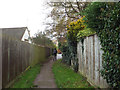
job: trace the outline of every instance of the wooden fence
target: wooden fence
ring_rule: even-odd
[[[0,28],[0,90],[2,89],[2,30]]]
[[[38,63],[45,61],[47,57],[49,57],[51,54],[51,48],[38,46],[37,45],[33,45],[26,42],[23,42],[14,38],[12,38],[4,34],[4,32],[2,32],[2,60],[1,59],[0,62],[2,61],[2,86],[3,88],[5,87],[19,75],[26,70],[29,66],[33,66]]]
[[[98,35],[93,35],[85,38],[83,43],[81,43],[81,41],[78,43],[77,48],[77,55],[79,63],[79,72],[85,76],[90,83],[101,88],[105,88],[109,86],[108,85],[105,80],[104,80],[100,74],[100,72],[99,72],[102,68],[102,58],[103,50],[102,52],[100,42],[99,40],[97,36]]]

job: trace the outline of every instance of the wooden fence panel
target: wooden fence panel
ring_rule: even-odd
[[[8,65],[8,58],[9,60],[8,55],[9,54],[8,51],[9,48],[7,48],[8,46],[8,44],[6,40],[7,40],[5,37],[5,35],[3,40],[2,38],[2,43],[3,41],[2,46],[2,61],[3,59],[2,64],[2,81],[4,80],[6,82],[2,82],[2,88],[3,87],[7,84],[8,84],[9,81],[8,78],[9,73],[8,68],[9,70]]]
[[[90,80],[90,50],[89,41],[89,37],[87,43],[88,41],[87,45],[88,43],[87,47],[88,49],[87,50],[88,62],[88,67],[87,65],[88,69],[88,80]]]
[[[87,76],[87,79],[88,81],[96,86],[98,86],[102,88],[108,87],[108,85],[105,80],[104,80],[100,74],[100,70],[102,69],[102,56],[103,50],[102,52],[100,42],[99,40],[97,36],[98,35],[95,35],[87,37],[84,39],[84,41],[83,45],[84,49],[82,47],[82,43],[80,42],[78,43],[77,48],[77,54],[79,65],[79,72],[82,73],[86,78]],[[82,51],[83,50],[85,51]]]
[[[83,56],[84,60],[84,75],[86,76],[87,75],[86,72],[87,74],[86,67],[86,44],[87,42],[85,38],[84,41],[84,52],[83,50],[84,55],[83,53],[84,57]],[[79,51],[78,50],[78,52],[79,52]]]
[[[92,78],[91,73],[91,68],[92,70],[91,65],[91,37],[89,37],[89,60],[90,64],[89,69],[90,67],[89,71],[90,75],[89,74],[89,79],[91,82],[91,76]]]
[[[22,71],[22,53],[23,55],[22,49],[22,45],[20,41],[19,46],[19,73],[23,72]]]
[[[79,51],[80,51],[80,50],[79,46],[80,48],[79,44],[80,45],[79,43],[81,42],[79,42],[77,46],[77,50],[78,53],[77,53],[77,57],[80,59],[80,53],[79,55],[80,52],[78,52]],[[79,64],[78,70],[80,70],[80,66]],[[78,63],[80,64],[80,60],[79,59]],[[72,63],[71,64],[72,66]]]
[[[14,64],[15,66],[14,61],[15,63],[13,55],[14,56],[15,56],[14,53],[14,42],[10,39],[9,43],[10,45],[10,55],[9,59],[10,57],[9,65],[10,71],[9,76],[10,80],[9,78],[10,81],[13,80],[14,76]]]
[[[80,60],[79,64],[80,62],[80,68],[82,74],[82,60],[81,62],[82,58],[82,52],[81,54],[82,51],[81,42],[79,43],[80,47],[79,46],[80,54]]]
[[[89,74],[88,65],[88,54],[87,56],[88,52],[88,37],[86,37],[86,74],[87,78]]]
[[[2,30],[0,28],[0,90],[2,89],[2,42],[3,44],[2,39]]]
[[[93,36],[91,36],[90,39],[90,79],[92,82],[93,78]]]
[[[15,41],[16,53],[15,59],[16,57],[15,62],[15,76],[19,75],[18,74],[18,65],[19,65],[18,61],[18,57],[19,53],[18,55],[19,50],[18,52],[18,46],[17,41]]]
[[[95,36],[93,36],[93,83],[95,83]]]
[[[80,41],[80,65],[81,73],[83,73],[82,69],[83,65],[81,64],[83,64],[82,59],[82,45]]]
[[[42,47],[35,45],[34,45],[24,42],[21,41],[9,36],[4,33],[6,32],[3,32],[4,37],[2,37],[2,41],[0,36],[0,40],[1,40],[0,42],[4,42],[2,44],[2,74],[1,72],[2,80],[2,87],[5,87],[19,75],[23,72],[25,71],[28,66],[32,66],[40,62],[43,62],[45,59],[45,57],[49,57],[51,54],[51,49],[47,47]],[[1,55],[0,57],[1,58]],[[0,61],[1,63],[1,60]],[[35,64],[32,64],[33,63]]]
[[[98,47],[99,49],[98,44],[98,40],[96,34],[95,36],[95,81],[96,85],[99,85],[99,80],[98,82],[99,78],[99,71],[98,73],[99,65],[99,59],[98,52],[99,54]]]
[[[21,44],[21,60],[22,62],[21,62],[21,68],[22,68],[22,71],[21,72],[23,72],[25,70],[25,64],[26,64],[24,60],[24,57],[25,57],[25,49],[23,49],[24,48],[24,44]],[[23,47],[23,48],[22,48]]]

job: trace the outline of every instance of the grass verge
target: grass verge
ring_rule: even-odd
[[[12,87],[13,88],[31,88],[33,86],[33,82],[35,79],[38,73],[39,75],[40,71],[40,66],[42,65],[38,64],[36,65],[33,67],[32,67],[28,70],[18,77],[18,79],[14,84]]]
[[[55,80],[58,87],[59,88],[94,88],[94,87],[90,85],[82,75],[76,73],[71,69],[67,66],[65,64],[61,63],[61,60],[57,60],[59,61],[56,61],[53,65],[52,69],[54,74]]]

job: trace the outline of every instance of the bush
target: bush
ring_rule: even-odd
[[[88,26],[88,28],[95,30],[100,39],[102,47],[103,52],[104,50],[103,57],[103,69],[101,70],[101,74],[103,77],[111,87],[118,87],[120,88],[120,56],[120,3],[101,3],[96,2],[89,4],[87,8],[83,11],[83,15],[86,17],[88,22],[86,23]]]
[[[71,53],[69,49],[69,47],[66,42],[61,48],[63,57],[62,62],[68,64],[70,67],[71,63]]]
[[[78,21],[71,22],[67,27],[68,32],[67,30],[67,37],[66,35],[67,41],[66,45],[64,45],[62,49],[63,55],[63,62],[68,63],[66,64],[71,65],[71,59],[73,63],[73,68],[76,73],[78,71],[78,67],[79,63],[78,65],[77,52],[77,35],[79,31],[84,29],[85,27],[84,23],[83,25],[84,20],[82,19],[85,17],[81,17],[83,18],[76,20]]]
[[[91,29],[86,27],[84,30],[79,31],[79,34],[78,32],[77,37],[78,41],[82,38],[92,35],[96,33],[95,31]]]

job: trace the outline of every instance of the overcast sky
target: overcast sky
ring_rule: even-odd
[[[45,20],[47,16],[47,14],[49,14],[51,10],[51,8],[46,7],[45,4],[46,0],[0,0],[0,28],[18,27],[22,27],[27,26],[31,33],[31,37],[32,36],[39,31],[43,31],[45,29],[45,25],[44,27],[43,23]]]

